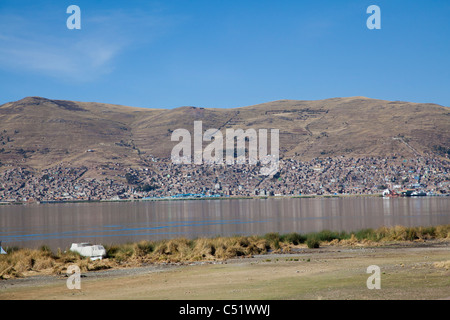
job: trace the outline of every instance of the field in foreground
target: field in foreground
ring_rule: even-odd
[[[83,273],[80,290],[69,290],[66,285],[67,278],[63,276],[45,275],[0,281],[0,299],[175,299],[180,300],[203,299],[231,299],[235,300],[264,299],[450,299],[450,242],[446,240],[434,240],[425,242],[398,242],[376,247],[359,247],[344,245],[325,245],[318,249],[302,248],[293,253],[281,253],[258,255],[250,258],[230,259],[225,261],[205,263],[201,262],[185,265],[150,265],[138,268],[120,269]],[[381,270],[381,289],[368,290],[366,283],[370,274],[366,273],[369,265],[378,265]]]
[[[0,297],[0,299],[210,299],[440,299],[450,299],[450,225],[431,227],[399,227],[362,230],[354,233],[339,233],[328,231],[304,235],[294,233],[285,235],[273,233],[262,236],[201,238],[192,240],[181,239],[153,242],[142,242],[109,247],[107,258],[100,261],[93,261],[70,252],[52,252],[45,247],[38,250],[8,248],[8,254],[0,257]],[[81,289],[69,290],[66,285],[68,268],[75,264],[81,269]],[[369,276],[366,269],[372,265],[378,266],[381,271],[381,290],[369,290],[366,283]]]

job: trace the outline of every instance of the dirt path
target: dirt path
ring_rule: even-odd
[[[223,263],[180,266],[149,266],[140,268],[113,270],[86,273],[81,279],[81,290],[69,290],[66,285],[66,277],[38,276],[21,279],[0,281],[0,299],[179,299],[183,300],[196,299],[334,299],[450,299],[450,270],[446,262],[450,263],[450,242],[431,245],[418,245],[366,248],[358,248],[331,246],[318,249],[306,249],[294,254],[269,254],[250,258],[229,260]],[[371,265],[378,265],[381,271],[381,289],[368,290],[366,283],[368,278],[367,267]]]

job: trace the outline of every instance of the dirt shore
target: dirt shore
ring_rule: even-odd
[[[170,264],[149,265],[137,268],[117,269],[84,273],[81,277],[81,289],[69,290],[66,285],[67,277],[61,276],[37,275],[20,279],[12,279],[0,281],[0,300],[69,299],[174,299],[180,300],[205,299],[229,299],[236,300],[261,299],[450,299],[450,241],[429,241],[424,242],[395,243],[377,247],[326,246],[318,249],[300,249],[289,254],[268,254],[247,258],[208,263],[200,262],[182,265]],[[376,265],[380,267],[381,289],[368,290],[367,279],[372,275],[366,272],[369,265]]]

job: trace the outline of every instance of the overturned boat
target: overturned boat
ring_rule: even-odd
[[[1,240],[0,243],[0,254],[7,254],[7,252],[3,249],[1,245]]]
[[[85,257],[89,257],[92,260],[96,260],[101,259],[106,256],[106,252],[105,248],[101,245],[94,245],[90,243],[72,243],[71,248],[70,246],[70,251],[76,252]]]

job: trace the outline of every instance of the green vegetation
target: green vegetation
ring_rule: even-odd
[[[311,233],[307,235],[308,240],[309,239],[314,239],[318,241],[327,241],[340,240],[349,239],[350,235],[345,232],[335,232],[328,230],[324,230],[316,233]]]
[[[280,245],[281,237],[278,233],[269,233],[263,236],[263,238],[268,242],[269,246],[276,250],[280,249]]]
[[[320,244],[320,241],[315,237],[311,237],[309,238],[308,238],[306,242],[309,249],[310,248],[319,248]]]
[[[433,148],[433,150],[437,153],[442,156],[449,155],[450,155],[450,146],[448,149],[446,146],[434,145]]]
[[[128,173],[126,173],[125,177],[128,184],[134,184],[138,183],[139,178],[135,175]]]
[[[143,184],[145,185],[142,185],[136,188],[137,191],[145,192],[149,192],[155,190],[159,188],[159,186],[155,185]]]
[[[302,235],[298,233],[291,233],[281,236],[281,241],[284,242],[290,243],[294,245],[296,245],[304,243],[306,240],[306,236]]]

